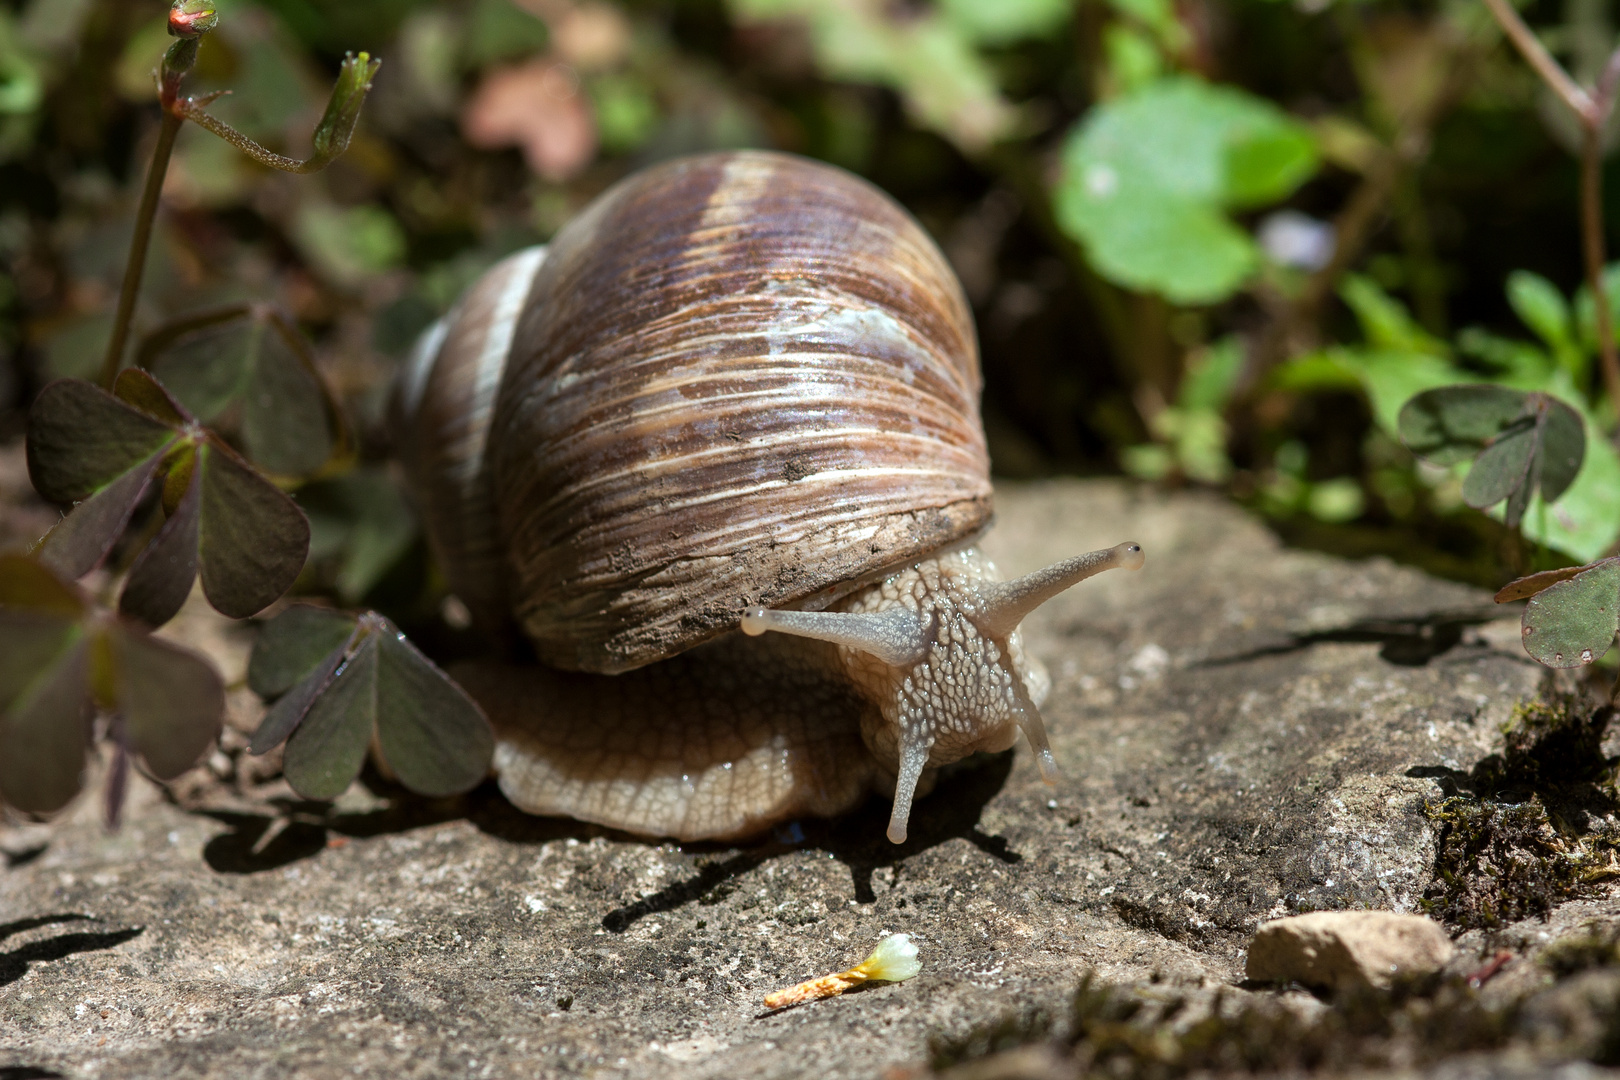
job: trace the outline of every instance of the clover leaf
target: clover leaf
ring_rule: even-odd
[[[1544,666],[1556,668],[1582,667],[1594,663],[1608,651],[1620,626],[1620,556],[1587,565],[1544,572],[1519,579],[1503,588],[1496,596],[1498,603],[1531,596],[1521,620],[1521,634],[1525,651]]]
[[[1398,422],[1402,440],[1414,453],[1444,466],[1472,458],[1475,462],[1462,486],[1464,503],[1481,510],[1505,501],[1504,522],[1511,528],[1517,528],[1532,495],[1539,490],[1544,500],[1551,503],[1569,489],[1580,470],[1585,454],[1586,438],[1583,420],[1575,410],[1549,395],[1484,384],[1438,387],[1416,395],[1402,407]]]
[[[107,732],[115,754],[109,785],[108,820],[116,821],[123,793],[122,776],[131,755],[139,755],[149,773],[161,780],[172,779],[195,764],[219,733],[224,711],[224,685],[206,659],[150,634],[137,624],[97,608],[78,588],[62,580],[40,561],[15,554],[0,557],[0,800],[27,813],[49,813],[61,809],[80,789],[96,713],[108,717]]]
[[[228,430],[238,431],[247,458],[273,476],[304,478],[314,474],[349,452],[350,437],[341,410],[318,371],[306,339],[286,318],[265,304],[236,304],[189,316],[156,330],[144,339],[137,354],[137,365],[151,372],[190,413],[207,425],[229,420]]]
[[[494,747],[493,729],[477,704],[384,617],[372,611],[359,616],[294,604],[264,625],[251,656],[248,675],[250,688],[273,702],[250,744],[251,753],[262,754],[285,741],[283,770],[293,789],[306,798],[331,799],[342,793],[358,774],[373,743],[383,764],[408,789],[427,796],[445,796],[468,791],[486,776]]]
[[[113,395],[80,380],[59,380],[42,389],[29,415],[27,458],[35,488],[49,500],[77,504],[42,541],[38,553],[42,562],[65,577],[78,578],[103,562],[149,491],[159,485],[166,521],[150,543],[135,560],[120,600],[120,612],[156,626],[174,617],[200,573],[204,593],[216,609],[231,617],[248,617],[269,605],[291,586],[305,562],[309,541],[309,525],[298,506],[176,402],[153,376],[137,368],[119,374]]]

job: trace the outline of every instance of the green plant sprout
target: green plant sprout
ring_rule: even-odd
[[[106,821],[117,825],[132,757],[160,781],[189,770],[222,729],[223,683],[205,659],[150,634],[177,614],[199,579],[207,602],[231,619],[249,618],[279,600],[297,581],[311,550],[311,521],[283,489],[352,467],[354,440],[301,332],[266,304],[239,304],[192,314],[154,329],[140,340],[132,369],[122,367],[163,180],[180,124],[195,121],[270,168],[314,172],[346,150],[378,63],[363,54],[346,58],[307,160],[276,155],[202,111],[216,96],[184,98],[180,87],[218,13],[203,0],[174,0],[167,28],[178,40],[166,51],[158,78],[163,120],[146,179],[100,384],[62,379],[43,387],[30,410],[26,451],[30,478],[41,497],[72,508],[26,556],[0,556],[0,800],[26,813],[47,814],[63,808],[83,786],[85,761],[98,732],[114,749],[104,797]],[[353,780],[374,740],[382,766],[411,790],[436,797],[467,790],[483,779],[493,747],[492,729],[475,704],[382,616],[294,606],[268,625],[254,657],[250,684],[267,699],[279,697],[252,742],[256,754],[287,741],[286,773],[296,790],[310,798],[334,798]],[[110,562],[107,587],[122,581],[115,612],[73,582]],[[207,425],[234,420],[234,441]]]
[[[205,107],[226,92],[220,91],[197,99],[180,95],[183,80],[195,64],[201,39],[219,24],[215,5],[207,0],[175,0],[169,13],[169,33],[177,39],[165,53],[157,78],[162,118],[151,163],[148,168],[115,317],[100,376],[101,386],[109,390],[123,362],[160,196],[179,130],[188,119],[232,144],[260,164],[283,171],[303,174],[320,170],[346,150],[373,77],[381,62],[363,53],[345,58],[326,110],[315,131],[311,158],[301,161],[273,153],[206,112]]]

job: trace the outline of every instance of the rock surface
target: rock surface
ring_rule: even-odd
[[[1264,923],[1249,942],[1245,971],[1250,980],[1266,982],[1298,982],[1308,986],[1338,991],[1376,988],[1387,989],[1400,980],[1439,972],[1455,953],[1455,946],[1440,925],[1423,916],[1380,911],[1329,911],[1289,917]]]
[[[1515,702],[1538,691],[1544,675],[1517,647],[1517,625],[1481,593],[1378,560],[1356,563],[1281,548],[1262,526],[1214,498],[1158,494],[1111,482],[1058,482],[1000,490],[1000,523],[986,545],[1008,574],[1128,538],[1142,542],[1149,562],[1139,574],[1107,574],[1050,603],[1027,623],[1028,643],[1055,677],[1046,722],[1066,782],[1046,789],[1024,747],[956,772],[915,808],[913,839],[896,849],[882,837],[888,807],[877,801],[837,822],[805,821],[753,846],[719,848],[649,843],[573,822],[523,817],[487,787],[462,800],[426,804],[376,783],[327,808],[299,802],[271,783],[241,793],[198,785],[189,810],[139,784],[122,833],[103,834],[92,798],[51,826],[17,825],[0,833],[0,1076],[406,1078],[558,1075],[704,1077],[910,1074],[927,1066],[934,1046],[1003,1018],[1061,1012],[1085,973],[1125,986],[1173,988],[1218,1003],[1285,999],[1241,989],[1245,943],[1261,921],[1319,908],[1416,909],[1435,871],[1437,832],[1424,810],[1497,749]],[[913,980],[762,1016],[764,993],[857,962],[888,932],[909,932],[921,947],[922,973]],[[1459,971],[1506,947],[1517,957],[1492,984],[1528,994],[1553,978],[1531,961],[1552,927],[1579,930],[1560,907],[1550,921],[1464,935]],[[1578,902],[1581,920],[1620,918],[1620,906],[1603,897]],[[1445,1075],[1486,1075],[1505,1059],[1488,1055]],[[211,631],[215,654],[241,653],[242,639]],[[1287,1008],[1312,1016],[1327,1006],[1295,991]]]

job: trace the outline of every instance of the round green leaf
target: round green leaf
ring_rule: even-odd
[[[87,607],[83,596],[76,588],[60,579],[40,562],[25,556],[14,554],[0,554],[0,608],[17,608],[33,610],[69,619],[78,619]]]
[[[56,503],[70,503],[86,498],[160,452],[176,435],[175,429],[89,383],[77,380],[60,380],[43,387],[30,410],[27,441],[27,459],[31,481],[42,496]]]
[[[88,686],[89,647],[82,633],[74,633],[50,663],[37,671],[36,676],[0,713],[0,799],[21,810],[34,813],[51,813],[64,807],[81,788],[86,753],[89,745],[91,714]],[[7,634],[0,632],[0,645]]]
[[[1060,225],[1085,245],[1088,256],[1102,275],[1129,287],[1155,290],[1180,303],[1212,302],[1232,293],[1259,263],[1252,241],[1223,216],[1223,211],[1264,204],[1285,196],[1314,171],[1318,159],[1310,132],[1266,101],[1230,87],[1212,85],[1190,77],[1162,78],[1092,110],[1068,138],[1063,157],[1063,172],[1054,197]]]
[[[1164,193],[1137,189],[1116,191],[1106,197],[1071,200],[1060,204],[1059,215],[1066,229],[1082,240],[1094,269],[1115,283],[1140,290],[1158,292],[1180,305],[1219,302],[1242,285],[1259,264],[1258,252],[1250,238],[1208,203]],[[1100,188],[1111,182],[1107,166],[1098,166],[1089,182]]]
[[[211,422],[244,391],[266,329],[264,323],[250,318],[251,308],[239,308],[236,317],[223,323],[202,327],[169,344],[151,361],[150,369],[188,410],[205,423]]]
[[[74,579],[81,577],[100,563],[123,533],[163,459],[166,448],[161,448],[72,509],[45,537],[38,551],[40,561],[63,576]]]
[[[1537,440],[1537,426],[1532,422],[1526,422],[1503,433],[1479,455],[1463,483],[1462,493],[1465,504],[1480,509],[1489,508],[1525,486]]]
[[[377,713],[377,634],[373,634],[364,639],[287,740],[282,763],[288,783],[303,797],[311,799],[332,799],[341,794],[358,775],[371,740]]]
[[[321,663],[333,649],[340,649],[348,643],[356,623],[355,615],[306,604],[293,604],[262,625],[251,654],[247,674],[248,686],[263,699],[270,700],[287,693]]]
[[[128,368],[118,373],[113,390],[115,397],[131,405],[154,419],[178,429],[189,423],[191,418],[152,374],[139,368]]]
[[[1569,489],[1579,473],[1585,458],[1586,436],[1584,424],[1579,414],[1562,402],[1552,398],[1545,398],[1546,413],[1543,421],[1540,489],[1542,497],[1549,502],[1555,501]]]
[[[307,476],[321,469],[333,452],[333,435],[325,389],[314,372],[306,369],[275,326],[266,322],[259,330],[261,340],[250,372],[243,402],[242,438],[251,461],[269,472],[281,476]]]
[[[193,766],[217,737],[223,721],[225,702],[223,684],[215,668],[199,655],[148,634],[132,625],[114,624],[106,630],[118,711],[123,719],[130,746],[141,754],[152,774],[162,781],[172,779]]]
[[[190,482],[175,509],[152,542],[139,555],[132,566],[119,599],[119,612],[154,627],[163,625],[177,614],[189,595],[197,574],[201,479],[198,470],[193,469]]]
[[[1494,385],[1453,385],[1427,390],[1414,396],[1403,405],[1399,413],[1398,428],[1401,439],[1415,453],[1443,466],[1472,458],[1485,443],[1523,414],[1527,397],[1525,393]]]
[[[1547,588],[1529,601],[1521,621],[1522,640],[1527,653],[1544,665],[1555,668],[1573,668],[1593,663],[1607,652],[1620,625],[1620,560],[1606,560],[1572,578]]]
[[[199,549],[203,589],[211,604],[222,613],[234,618],[248,618],[276,600],[290,588],[304,564],[309,542],[309,524],[294,502],[220,443],[212,440],[199,448],[198,472],[202,474]]]
[[[1527,270],[1516,270],[1508,276],[1506,289],[1509,302],[1524,324],[1555,350],[1569,342],[1571,331],[1571,315],[1569,306],[1561,292],[1545,278]]]
[[[328,686],[347,656],[349,641],[348,637],[332,649],[315,667],[287,692],[279,697],[267,711],[251,740],[248,751],[255,755],[262,755],[290,737]]]
[[[377,731],[381,754],[405,787],[422,795],[443,796],[465,792],[478,784],[488,773],[494,746],[494,731],[482,711],[462,689],[414,647],[395,627],[385,621],[375,635],[378,644]]]

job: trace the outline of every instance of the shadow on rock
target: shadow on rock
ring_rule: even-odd
[[[1482,609],[1462,612],[1442,612],[1406,619],[1361,619],[1342,627],[1291,636],[1283,642],[1209,659],[1197,666],[1214,667],[1240,663],[1263,657],[1293,653],[1320,643],[1371,643],[1380,645],[1380,658],[1396,666],[1421,667],[1459,645],[1467,628],[1489,622],[1501,615],[1496,609]]]
[[[984,806],[1003,788],[1012,768],[1014,754],[1010,751],[973,759],[943,776],[930,794],[914,806],[907,842],[894,846],[884,837],[891,809],[888,800],[870,799],[858,809],[837,819],[790,823],[777,829],[771,841],[722,860],[700,861],[697,875],[609,913],[602,919],[603,928],[619,934],[646,916],[672,910],[690,903],[715,904],[735,890],[734,880],[780,854],[799,849],[823,850],[850,868],[856,902],[869,904],[876,899],[871,882],[873,873],[947,841],[963,838],[1004,863],[1018,863],[1023,857],[1011,849],[1003,837],[985,834],[978,824]]]
[[[0,986],[6,986],[23,977],[31,963],[59,960],[71,955],[111,948],[144,933],[143,926],[116,931],[67,933],[33,942],[0,954]],[[93,921],[89,917],[77,914],[59,914],[31,918],[0,925],[0,940],[25,931],[43,926],[82,921]]]
[[[603,916],[602,926],[619,933],[648,915],[669,911],[694,901],[713,903],[731,892],[730,882],[782,853],[805,848],[826,851],[850,868],[855,899],[861,904],[875,901],[871,874],[951,839],[964,839],[1008,865],[1022,860],[1003,837],[986,834],[978,825],[983,808],[1004,786],[1013,766],[1013,752],[976,757],[945,770],[931,794],[915,803],[907,843],[894,846],[884,837],[891,809],[888,800],[874,797],[843,818],[789,823],[776,829],[770,840],[739,852],[734,846],[695,844],[682,849],[699,854],[698,875]],[[631,842],[659,842],[572,819],[533,816],[516,809],[490,782],[461,797],[433,800],[417,797],[368,771],[362,780],[374,794],[388,799],[386,807],[362,813],[335,813],[331,804],[290,799],[271,800],[275,813],[202,808],[194,812],[230,827],[204,845],[203,858],[216,873],[257,874],[312,857],[348,838],[370,838],[465,818],[482,832],[516,844],[538,844],[557,839],[606,837]]]

